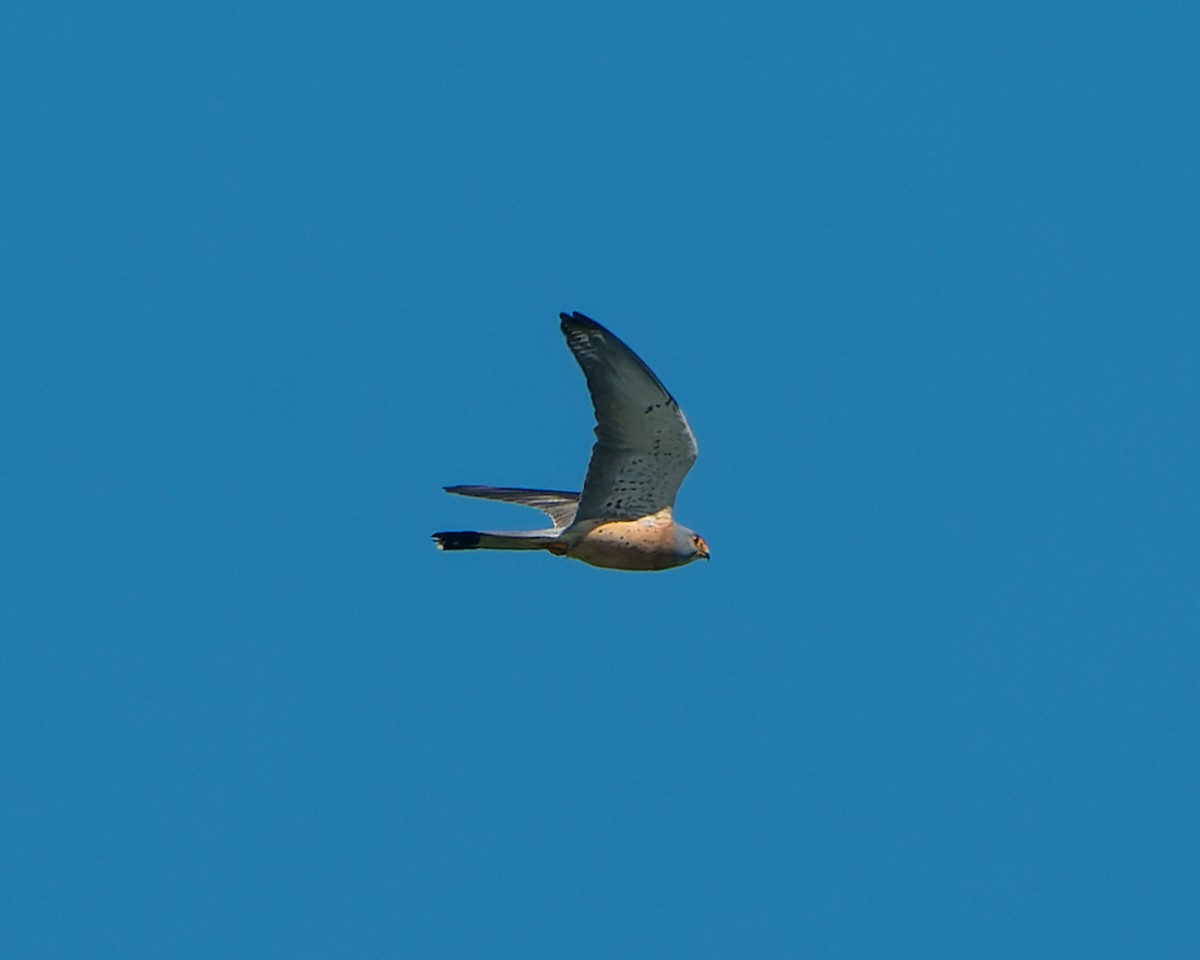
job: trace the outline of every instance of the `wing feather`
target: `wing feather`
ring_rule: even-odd
[[[697,444],[681,408],[654,373],[627,345],[601,325],[578,312],[560,315],[562,329],[568,345],[583,370],[595,409],[597,436],[575,519],[635,519],[672,506],[682,481],[697,456]]]
[[[564,529],[573,522],[581,494],[573,492],[516,488],[508,488],[477,485],[460,485],[444,487],[446,492],[458,495],[507,502],[531,507],[540,511],[550,518],[556,530]]]

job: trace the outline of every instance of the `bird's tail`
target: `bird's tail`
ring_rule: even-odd
[[[511,532],[461,531],[437,532],[432,535],[439,549],[445,551],[483,549],[508,550],[533,550],[544,549],[557,539],[558,530],[546,531],[515,531]]]

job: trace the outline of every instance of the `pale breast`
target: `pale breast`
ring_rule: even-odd
[[[635,520],[602,522],[587,530],[567,552],[568,556],[596,566],[621,569],[640,570],[664,569],[679,565],[683,562],[676,552],[673,521],[669,508],[652,515]]]

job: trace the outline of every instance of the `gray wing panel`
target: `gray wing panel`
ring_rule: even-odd
[[[584,372],[595,411],[597,436],[576,519],[607,518],[630,519],[650,514],[673,504],[679,487],[698,453],[695,438],[678,404],[647,365],[614,334],[581,313],[561,314],[562,328],[568,344]]]
[[[446,492],[458,495],[507,502],[531,507],[540,511],[550,518],[556,530],[564,529],[573,522],[580,497],[578,493],[563,491],[541,490],[518,488],[507,488],[477,485],[458,485],[444,488]]]

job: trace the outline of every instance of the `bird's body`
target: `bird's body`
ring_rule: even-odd
[[[667,507],[657,513],[634,520],[593,520],[581,521],[549,547],[550,552],[574,558],[598,567],[637,570],[659,570],[678,565],[679,554],[675,540],[676,529],[671,508]]]
[[[679,406],[651,370],[617,337],[589,317],[578,313],[561,315],[563,334],[586,376],[596,415],[596,440],[582,493],[479,486],[446,487],[447,492],[526,505],[543,511],[554,524],[550,530],[504,532],[442,532],[432,535],[441,550],[485,549],[544,550],[601,567],[632,570],[659,570],[682,565],[709,554],[706,543],[698,535],[674,521],[673,510],[677,490],[696,457],[696,441]]]

